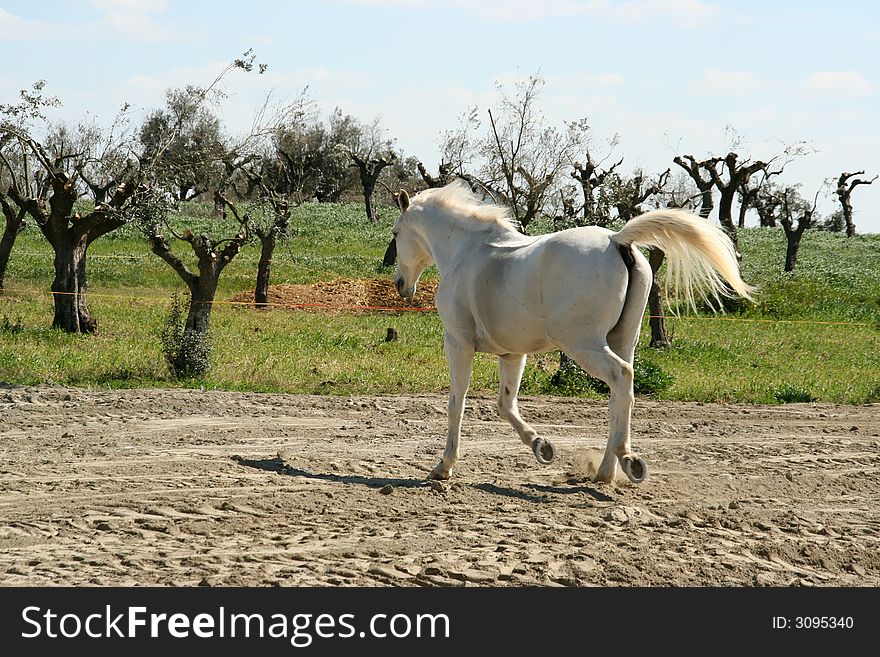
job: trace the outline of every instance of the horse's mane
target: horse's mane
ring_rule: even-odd
[[[513,221],[507,208],[499,205],[484,202],[479,196],[474,193],[466,182],[459,178],[441,188],[430,188],[419,193],[413,198],[413,202],[429,205],[455,213],[467,216],[478,222],[488,224],[495,224],[507,227],[513,227]]]

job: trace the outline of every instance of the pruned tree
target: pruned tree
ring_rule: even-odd
[[[281,126],[273,139],[274,158],[267,154],[262,175],[264,183],[276,192],[302,200],[321,197],[324,185],[324,173],[327,155],[326,148],[327,132],[323,125],[316,121],[295,121],[291,124]]]
[[[32,219],[54,251],[54,277],[51,288],[54,302],[53,326],[72,333],[92,333],[98,325],[89,309],[86,296],[88,285],[86,267],[88,247],[97,239],[123,225],[140,207],[150,203],[152,193],[144,184],[145,167],[129,157],[132,137],[125,106],[110,129],[102,130],[83,124],[74,128],[50,125],[42,110],[58,103],[42,96],[43,83],[37,83],[30,92],[22,92],[20,104],[0,107],[0,142],[16,152],[15,162],[4,154],[2,160],[10,184],[3,195],[16,206],[16,217],[23,211]]]
[[[648,199],[661,195],[670,177],[671,170],[667,169],[655,178],[647,178],[643,171],[639,169],[629,176],[624,176],[617,173],[611,175],[605,187],[610,203],[617,211],[618,218],[623,222],[627,222],[644,211],[642,206]]]
[[[314,103],[303,93],[295,102],[302,108],[289,121],[280,126],[273,140],[272,153],[267,153],[261,166],[263,180],[268,187],[279,194],[284,194],[297,203],[312,199],[322,202],[339,202],[345,193],[357,186],[357,179],[353,172],[349,149],[359,147],[363,140],[364,125],[352,116],[344,114],[338,107],[331,113],[326,123],[317,118]]]
[[[780,175],[785,167],[798,156],[807,152],[806,142],[800,142],[784,145],[781,152],[765,161],[742,158],[737,151],[742,148],[742,138],[729,125],[727,131],[730,136],[730,151],[724,156],[710,157],[704,160],[698,161],[691,155],[674,158],[674,162],[686,170],[702,193],[704,201],[701,205],[700,215],[708,217],[712,207],[705,204],[712,201],[711,196],[712,188],[707,186],[707,181],[700,172],[708,173],[708,180],[720,194],[718,205],[718,219],[722,228],[731,240],[738,253],[737,227],[733,220],[733,204],[737,194],[749,188],[752,177],[760,172],[761,178],[759,185],[764,184],[770,177]],[[744,223],[745,214],[741,216]]]
[[[215,205],[225,208],[231,220],[218,224],[218,230],[226,230],[220,237],[207,232],[197,233],[188,227],[180,226],[180,218],[172,216],[173,207],[167,203],[139,217],[139,225],[147,239],[151,250],[174,270],[188,288],[190,296],[182,338],[184,344],[198,347],[195,351],[199,356],[209,360],[206,355],[213,304],[221,274],[251,238],[254,228],[250,200],[261,189],[259,176],[252,175],[252,167],[268,149],[280,126],[302,111],[301,96],[296,101],[267,112],[268,100],[257,112],[258,119],[249,133],[233,144],[228,144],[224,152],[212,151],[214,159],[209,166],[222,172],[213,192]],[[249,50],[244,59],[236,60],[208,87],[201,91],[202,98],[208,98],[222,77],[231,67],[251,71],[254,67],[254,57]],[[161,167],[161,160],[157,160],[156,183],[158,187],[173,190],[176,184],[175,167]],[[196,269],[192,270],[174,250],[174,240],[187,244],[197,262]],[[170,142],[176,132],[173,126],[165,139]],[[208,363],[197,372],[206,372]],[[260,73],[266,69],[260,64]]]
[[[34,84],[30,90],[21,90],[19,104],[0,104],[0,208],[3,214],[4,228],[0,243],[0,291],[4,286],[5,277],[11,253],[18,235],[26,229],[28,213],[26,207],[17,205],[9,195],[9,191],[16,189],[21,185],[26,185],[29,178],[33,174],[30,170],[33,159],[28,148],[24,148],[16,135],[27,134],[34,121],[45,122],[44,110],[61,104],[56,97],[44,97],[42,91],[46,82],[41,80]]]
[[[178,235],[170,222],[145,224],[143,229],[151,250],[174,270],[189,289],[190,299],[185,326],[185,335],[198,335],[194,342],[204,342],[209,332],[212,307],[215,298],[220,275],[226,267],[250,239],[250,215],[239,213],[237,207],[224,196],[225,190],[222,184],[215,192],[215,201],[229,208],[238,226],[238,231],[230,237],[219,239],[205,232],[197,234],[188,228]],[[175,239],[188,243],[197,260],[197,271],[192,271],[173,250],[167,236],[169,232]]]
[[[352,161],[352,166],[356,168],[362,186],[367,219],[372,223],[378,222],[375,206],[374,195],[376,186],[383,169],[392,165],[397,160],[397,155],[391,151],[381,155],[369,156],[362,156],[354,150],[349,150],[349,155]]]
[[[750,179],[743,182],[737,190],[739,205],[737,227],[739,229],[745,228],[748,210],[753,208],[757,210],[758,196],[762,188],[766,183],[766,179],[762,177],[755,183],[755,177],[751,177]]]
[[[574,170],[570,174],[579,184],[582,193],[583,201],[582,209],[583,225],[594,225],[607,227],[610,217],[609,208],[604,206],[601,202],[601,197],[597,193],[608,179],[623,162],[623,158],[605,169],[600,169],[601,162],[594,162],[588,150],[583,163],[577,161],[572,164]]]
[[[446,162],[441,162],[438,166],[438,174],[435,176],[428,172],[426,168],[422,162],[418,160],[417,167],[420,177],[428,188],[437,188],[442,187],[450,183],[456,177],[453,172],[453,168],[451,164]]]
[[[392,166],[398,160],[398,155],[395,151],[393,140],[384,137],[384,130],[378,117],[369,123],[363,123],[348,115],[344,115],[337,109],[331,119],[331,127],[333,147],[336,152],[344,155],[349,167],[356,171],[363,195],[367,219],[372,223],[379,222],[375,207],[374,194],[379,178],[385,168]]]
[[[871,185],[878,177],[876,174],[871,180],[865,180],[854,177],[865,174],[865,170],[849,173],[845,172],[841,173],[837,182],[836,193],[841,204],[846,230],[847,237],[853,237],[857,234],[853,216],[853,207],[851,201],[851,196],[855,188],[860,185]]]
[[[148,242],[151,251],[171,267],[187,287],[189,295],[180,343],[176,347],[182,354],[181,362],[172,364],[176,374],[201,375],[210,370],[210,324],[214,302],[221,274],[228,265],[241,251],[252,237],[252,219],[249,213],[241,211],[234,199],[234,179],[242,175],[241,171],[252,159],[252,155],[239,156],[229,153],[223,162],[224,171],[214,192],[214,204],[226,209],[234,222],[224,222],[228,234],[218,238],[207,232],[197,233],[190,228],[179,228],[176,224],[172,205],[167,203],[140,217],[139,225]],[[192,270],[174,249],[174,241],[186,243],[196,260],[196,268]]]
[[[815,226],[814,214],[816,210],[819,193],[817,192],[812,206],[798,194],[798,185],[786,187],[782,192],[779,207],[780,208],[779,221],[785,231],[787,243],[784,271],[789,272],[794,270],[802,237],[806,230]]]
[[[257,190],[256,206],[250,213],[254,234],[260,242],[260,255],[258,263],[254,300],[258,308],[268,308],[268,293],[271,275],[271,264],[278,239],[288,237],[292,206],[290,198],[269,188],[264,180],[262,163],[254,162],[241,166],[241,178],[247,179],[248,190]],[[233,207],[228,197],[220,196],[225,207]],[[231,182],[235,184],[235,175],[232,171]],[[231,170],[235,165],[229,162],[227,167]],[[245,194],[237,193],[238,198],[242,198]]]
[[[18,235],[27,228],[27,210],[16,205],[8,195],[7,190],[15,185],[18,177],[24,175],[20,153],[15,150],[17,143],[9,132],[5,131],[0,123],[0,209],[3,213],[4,227],[0,243],[0,292],[4,287],[5,276],[12,250]],[[15,118],[10,115],[9,106],[0,106],[0,112],[4,117],[4,124]]]
[[[769,164],[760,160],[753,161],[749,159],[741,162],[737,153],[731,151],[723,158],[712,158],[706,161],[704,168],[710,175],[716,187],[720,193],[718,218],[722,228],[727,233],[738,252],[738,243],[737,230],[733,220],[733,214],[732,210],[737,191],[743,186],[747,184],[751,176],[762,170],[767,177],[776,173],[780,173],[782,169],[772,172],[768,169]]]
[[[271,265],[277,240],[288,236],[291,208],[287,199],[269,191],[266,197],[266,204],[271,210],[271,214],[268,218],[256,222],[254,232],[261,244],[254,299],[257,307],[268,307],[268,295],[271,273]]]
[[[672,161],[678,165],[689,175],[699,192],[700,203],[697,211],[699,215],[704,218],[708,218],[714,208],[714,200],[713,196],[714,182],[710,175],[704,177],[703,171],[711,165],[711,159],[699,161],[692,155],[685,155],[683,156],[675,156]]]

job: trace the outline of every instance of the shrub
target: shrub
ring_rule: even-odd
[[[641,359],[637,357],[634,363],[634,390],[636,394],[657,394],[666,390],[671,384],[673,380],[672,376],[661,368],[660,366],[650,361]]]
[[[774,389],[772,392],[773,399],[779,403],[809,403],[817,400],[808,390],[789,384],[785,384]]]
[[[11,320],[4,314],[2,324],[0,324],[0,329],[3,333],[14,334],[20,333],[22,329],[22,321],[20,317],[15,318],[15,320]]]
[[[186,313],[184,303],[176,292],[172,298],[172,306],[161,333],[162,350],[171,373],[178,379],[196,378],[207,374],[210,369],[211,349],[210,336],[206,333],[185,330]]]
[[[569,358],[563,358],[559,367],[552,377],[547,382],[544,393],[568,396],[578,396],[590,393],[610,394],[610,389],[606,383],[588,374]],[[669,387],[673,378],[658,365],[637,356],[634,363],[634,393],[648,395],[660,393]]]

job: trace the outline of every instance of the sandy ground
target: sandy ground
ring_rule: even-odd
[[[648,461],[650,476],[645,484],[592,484],[586,476],[608,428],[605,403],[529,397],[520,403],[525,417],[557,445],[558,459],[552,466],[540,466],[496,415],[492,398],[472,398],[466,415],[461,461],[450,483],[432,488],[423,479],[440,455],[445,429],[445,399],[441,396],[319,397],[166,390],[101,391],[46,387],[1,387],[0,392],[0,585],[126,585],[607,586],[760,585],[880,586],[880,406],[791,405],[770,407],[636,401],[633,444]]]

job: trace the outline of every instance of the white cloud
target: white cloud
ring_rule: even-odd
[[[823,94],[833,94],[864,95],[872,91],[872,86],[866,78],[856,71],[829,71],[817,72],[808,77],[806,81],[807,90]]]
[[[38,21],[31,21],[23,19],[0,8],[0,39],[14,41],[53,40],[70,32],[75,27],[67,24],[49,24]]]
[[[164,24],[149,14],[162,11],[165,6],[164,0],[91,0],[91,5],[105,13],[99,19],[85,23],[57,23],[27,20],[12,14],[0,8],[0,39],[15,41],[44,42],[57,40],[61,38],[70,41],[92,38],[99,34],[104,39],[115,39],[141,43],[180,42],[191,41],[197,36],[195,32],[185,32],[174,26]]]

